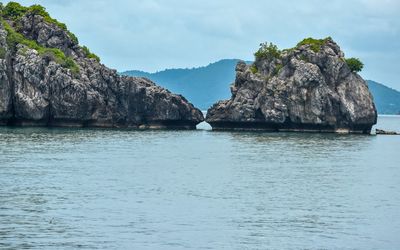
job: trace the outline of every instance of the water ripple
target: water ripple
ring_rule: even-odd
[[[0,249],[233,249],[396,249],[400,244],[400,184],[399,154],[400,137],[317,134],[212,132],[207,130],[189,131],[148,131],[84,129],[0,128]],[[400,118],[384,117],[379,120],[380,126],[397,124],[400,128]]]

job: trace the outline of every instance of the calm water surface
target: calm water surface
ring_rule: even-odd
[[[255,249],[400,249],[400,136],[371,136],[318,134],[213,132],[205,130],[189,131],[143,131],[76,129],[8,128],[0,127],[0,249]],[[400,130],[400,116],[379,117],[379,128]]]

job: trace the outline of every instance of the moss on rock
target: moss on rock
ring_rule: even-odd
[[[100,62],[100,58],[95,54],[90,51],[88,47],[84,46],[82,46],[82,48],[87,58],[92,58],[96,60],[98,62]]]
[[[310,49],[316,53],[318,53],[321,49],[322,46],[325,45],[328,40],[331,40],[331,37],[329,37],[322,39],[315,39],[310,37],[302,40],[302,41],[297,44],[296,48],[297,48],[304,45],[310,45]]]
[[[54,48],[47,48],[39,45],[36,41],[25,38],[23,35],[17,32],[4,20],[2,20],[2,24],[7,32],[7,44],[12,50],[16,50],[16,45],[19,44],[25,45],[28,48],[36,50],[40,55],[44,55],[49,56],[56,62],[62,66],[66,68],[71,70],[71,72],[75,74],[79,73],[79,67],[71,57],[67,57],[60,49]]]
[[[69,31],[66,25],[51,17],[44,7],[40,5],[33,5],[29,7],[25,7],[16,2],[9,2],[2,10],[2,17],[15,21],[17,21],[25,15],[30,13],[34,15],[38,15],[42,16],[47,23],[55,24],[56,25],[67,33],[70,38],[74,43],[78,44],[79,42],[77,38],[73,33]]]

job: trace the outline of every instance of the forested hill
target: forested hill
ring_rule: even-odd
[[[394,89],[388,87],[380,83],[371,80],[367,80],[368,85],[370,90],[373,94],[375,103],[377,107],[378,113],[383,114],[400,114],[400,92]]]

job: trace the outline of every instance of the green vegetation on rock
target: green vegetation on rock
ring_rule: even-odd
[[[66,32],[69,37],[75,44],[79,44],[77,37],[72,33],[68,30],[66,25],[51,17],[44,7],[36,4],[29,7],[25,7],[16,2],[9,2],[6,6],[0,5],[1,17],[7,20],[12,20],[13,26],[18,27],[20,19],[25,15],[29,15],[29,14],[42,16],[44,21],[47,23],[53,24]],[[10,39],[10,44],[14,45],[17,43],[21,43],[31,48],[38,50],[41,54],[45,54],[44,48],[40,46],[34,41],[26,39],[12,28],[9,24],[8,27],[13,30],[10,33],[9,41]],[[87,58],[92,58],[99,62],[100,62],[100,58],[95,54],[90,51],[85,45],[82,48]],[[62,61],[64,66],[74,68],[76,72],[77,67],[74,67],[71,62],[65,63],[65,62],[70,60],[64,56],[60,58],[65,58],[67,59],[58,60],[58,62]],[[61,53],[53,53],[55,59],[60,59],[59,54]],[[47,55],[50,53],[46,53]]]
[[[349,59],[345,59],[345,61],[349,67],[352,72],[358,72],[362,71],[362,70],[364,66],[364,64],[359,60],[361,59],[355,58],[347,58]]]
[[[82,46],[82,48],[87,58],[93,58],[98,62],[100,62],[100,58],[95,54],[90,51],[88,47],[84,46]]]
[[[250,71],[254,74],[258,73],[258,69],[256,65],[252,64],[250,67]]]
[[[16,2],[9,2],[4,8],[2,5],[2,15],[3,17],[11,19],[16,20],[23,16],[27,11],[27,8],[23,6]]]
[[[254,53],[256,60],[267,59],[271,60],[269,59],[280,58],[281,56],[281,52],[276,45],[266,42],[260,44],[260,47],[257,52]]]
[[[48,48],[41,46],[34,40],[27,39],[21,34],[15,31],[6,21],[2,20],[2,24],[7,32],[7,43],[9,47],[13,50],[15,50],[17,44],[21,44],[31,49],[35,50],[42,56],[48,56],[52,58],[52,59],[63,67],[70,69],[73,74],[79,74],[79,67],[72,58],[66,56],[60,49],[54,48]]]
[[[309,62],[309,61],[307,57],[305,55],[301,54],[299,58],[301,60],[305,62]]]
[[[318,53],[321,49],[322,46],[325,45],[328,40],[331,40],[331,37],[328,37],[324,39],[315,39],[310,37],[302,40],[302,41],[298,43],[296,47],[299,47],[303,45],[310,45],[310,49],[316,53]]]
[[[273,74],[274,76],[278,74],[283,67],[283,65],[281,64],[277,64],[274,69]]]
[[[331,36],[323,39],[305,38],[294,47],[289,49],[279,50],[277,46],[271,43],[266,42],[260,44],[260,47],[257,52],[254,53],[256,60],[269,59],[277,58],[277,59],[281,58],[283,52],[289,53],[293,52],[293,51],[301,46],[306,45],[310,45],[310,49],[316,53],[320,51],[322,46],[325,45],[328,40],[331,40]],[[299,59],[306,61],[304,57]]]
[[[6,55],[6,50],[2,47],[0,47],[0,59],[4,59]]]
[[[77,38],[73,33],[68,30],[66,25],[53,18],[51,18],[49,14],[43,6],[39,5],[33,5],[29,7],[25,7],[16,2],[9,2],[6,6],[2,8],[2,16],[5,18],[10,19],[14,21],[18,21],[23,15],[31,13],[31,14],[38,15],[42,16],[47,23],[55,24],[56,25],[67,33],[70,38],[73,42],[77,44],[79,43]]]
[[[309,46],[309,50],[310,49],[316,53],[320,53],[322,46],[327,45],[325,44],[333,38],[327,37],[323,39],[315,39],[310,37],[304,39],[300,42],[293,48],[285,49],[281,51],[277,46],[271,43],[266,42],[260,44],[260,47],[257,52],[254,53],[256,61],[265,59],[269,60],[276,59],[280,59],[284,53],[291,53],[300,47],[305,45]],[[348,65],[352,72],[359,72],[363,70],[364,64],[357,58],[349,58],[347,59],[343,58],[339,58],[342,60]],[[277,75],[282,67],[282,64],[277,64],[273,72],[273,75]],[[310,62],[306,55],[300,54],[298,58],[305,62]],[[258,72],[257,66],[253,64],[250,68],[250,71],[254,74]]]

